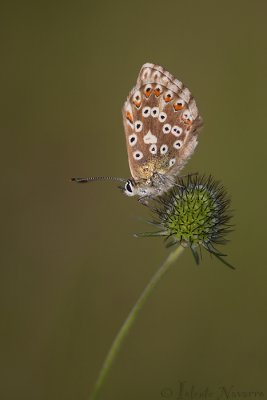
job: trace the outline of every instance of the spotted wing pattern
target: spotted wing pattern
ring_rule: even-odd
[[[130,93],[123,107],[123,119],[126,137],[129,165],[132,176],[136,181],[150,179],[156,172],[163,175],[172,176],[178,174],[192,154],[197,144],[198,133],[202,123],[202,119],[199,115],[196,103],[190,92],[181,82],[160,66],[149,63],[145,63],[141,68],[136,85]]]

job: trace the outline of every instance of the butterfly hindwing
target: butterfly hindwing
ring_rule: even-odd
[[[163,175],[172,176],[178,174],[195,149],[199,130],[202,124],[195,101],[188,89],[179,81],[161,67],[156,65],[147,63],[142,66],[135,86],[130,93],[123,107],[123,118],[126,137],[129,165],[133,177],[136,181],[151,178],[155,172]]]

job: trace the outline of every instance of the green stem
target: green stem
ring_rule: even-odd
[[[114,340],[108,353],[101,369],[97,380],[90,398],[92,400],[96,400],[103,385],[112,366],[125,338],[130,330],[138,315],[146,301],[158,283],[165,274],[169,269],[172,264],[179,256],[182,252],[184,248],[182,246],[178,246],[172,253],[171,252],[165,261],[154,275],[140,296],[132,309],[128,315],[117,335]]]

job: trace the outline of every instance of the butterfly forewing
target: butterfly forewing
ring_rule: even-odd
[[[190,92],[182,83],[161,67],[156,65],[147,63],[141,68],[136,85],[130,93],[123,107],[123,118],[125,130],[129,164],[132,176],[136,181],[150,179],[155,173],[172,176],[178,174],[193,152],[197,144],[197,135],[202,124],[195,101]]]

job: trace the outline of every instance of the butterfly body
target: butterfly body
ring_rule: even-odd
[[[143,179],[136,181],[133,179],[128,179],[125,184],[124,191],[127,196],[137,196],[141,199],[146,198],[153,198],[158,196],[162,194],[173,186],[175,182],[174,178],[168,178],[163,174],[156,172],[148,179]]]
[[[125,185],[125,194],[130,196],[137,195],[141,197],[157,197],[173,186],[175,178],[193,153],[197,143],[198,132],[202,125],[202,119],[199,115],[195,101],[188,89],[178,80],[160,66],[146,62],[142,67],[138,76],[136,85],[131,91],[123,107],[123,119],[127,146],[129,165],[132,177]]]

